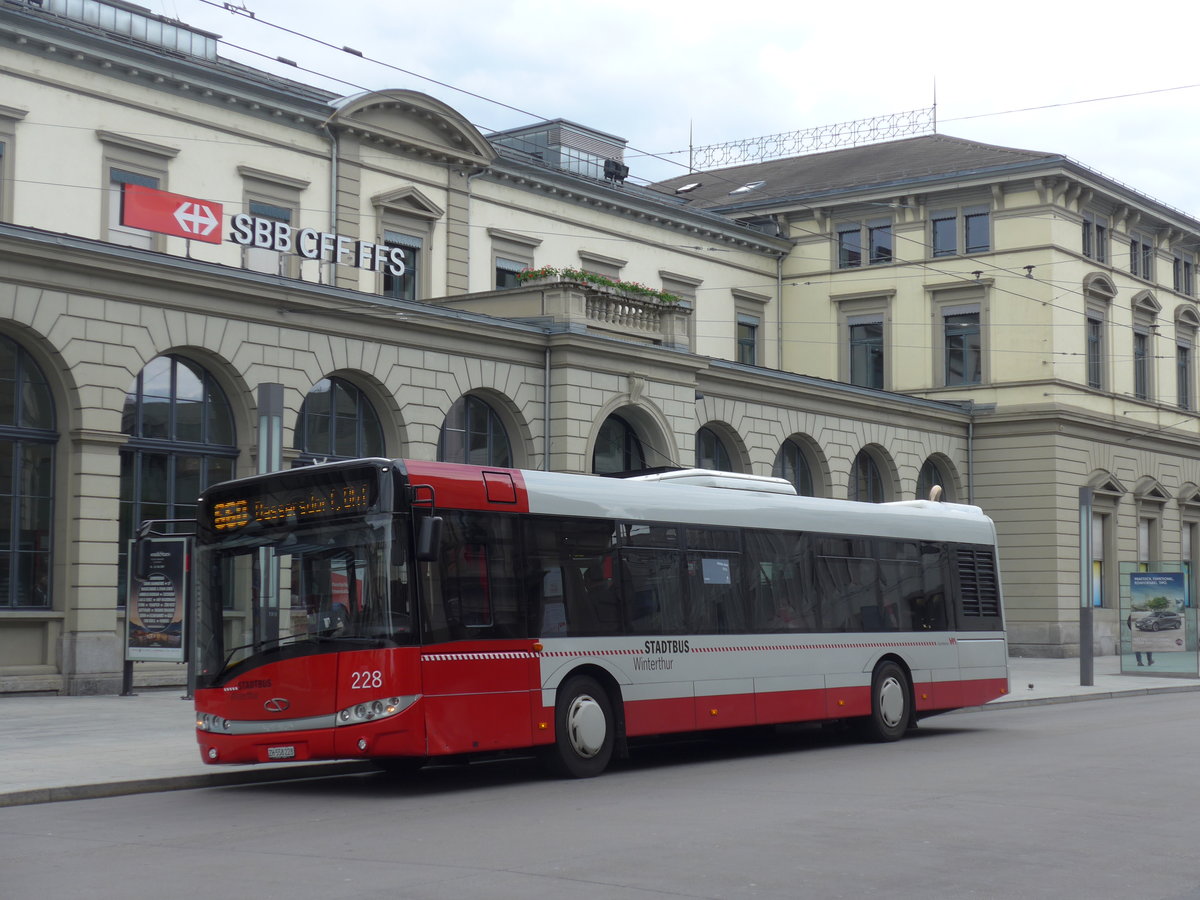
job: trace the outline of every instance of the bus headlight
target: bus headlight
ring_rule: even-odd
[[[208,713],[203,713],[198,716],[196,722],[196,726],[198,730],[209,732],[221,732],[229,730],[230,724],[228,720],[214,714]]]
[[[336,724],[340,726],[370,722],[394,716],[411,706],[419,699],[421,695],[409,695],[405,696],[384,698],[361,702],[341,710],[336,715]]]

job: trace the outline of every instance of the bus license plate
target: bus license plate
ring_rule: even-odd
[[[279,746],[277,747],[268,747],[266,753],[268,760],[279,760],[294,759],[296,755],[296,748],[293,746]]]

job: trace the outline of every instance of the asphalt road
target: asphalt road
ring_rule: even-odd
[[[919,732],[893,745],[863,744],[817,728],[767,740],[672,744],[645,749],[597,780],[557,781],[530,759],[434,768],[401,780],[374,774],[37,805],[0,809],[0,900],[187,898],[490,898],[922,898],[1198,898],[1200,887],[1195,848],[1200,826],[1193,762],[1200,739],[1200,692],[947,715],[923,723]]]

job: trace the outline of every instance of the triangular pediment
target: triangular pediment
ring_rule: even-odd
[[[442,218],[446,212],[414,186],[406,186],[401,188],[375,195],[371,199],[372,205],[395,213],[433,220]]]

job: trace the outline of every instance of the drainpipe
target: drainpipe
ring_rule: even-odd
[[[785,254],[781,253],[777,258],[776,289],[777,300],[776,305],[777,327],[777,356],[776,367],[778,371],[783,371],[783,342],[784,338],[783,325],[782,287],[783,269]]]

